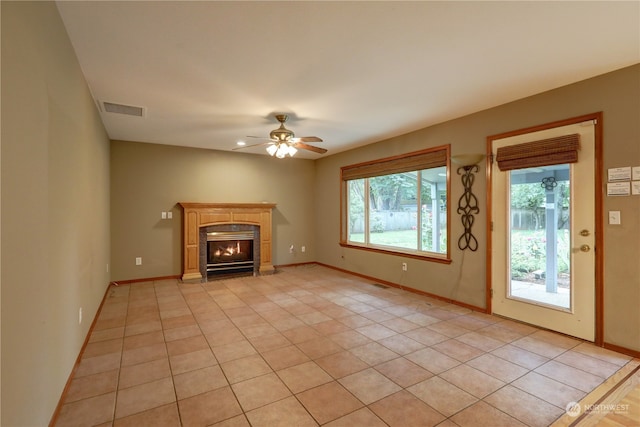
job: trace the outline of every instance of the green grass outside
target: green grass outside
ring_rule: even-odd
[[[417,230],[396,230],[394,231],[387,231],[380,233],[371,233],[370,235],[372,243],[385,245],[396,246],[407,248],[415,248],[417,244]],[[364,233],[352,233],[350,237],[350,241],[364,243]]]
[[[392,231],[387,231],[380,233],[370,233],[370,243],[374,244],[412,249],[417,249],[417,241],[418,235],[416,230],[396,230]],[[364,243],[364,233],[352,233],[348,241]]]

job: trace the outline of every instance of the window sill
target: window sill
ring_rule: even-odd
[[[339,242],[340,246],[343,247],[391,255],[407,257],[426,261],[447,264],[451,264],[452,260],[448,258],[444,255],[441,257],[433,255],[420,254],[414,251],[390,250],[377,247],[360,245],[344,242]]]

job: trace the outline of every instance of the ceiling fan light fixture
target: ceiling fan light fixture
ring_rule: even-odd
[[[281,159],[286,157],[287,155],[292,157],[296,154],[298,150],[292,145],[286,142],[282,142],[280,143],[268,145],[266,149],[269,155],[277,157]]]
[[[276,157],[281,159],[285,157],[288,153],[288,145],[283,143],[279,145],[277,150],[276,153]]]
[[[272,156],[274,156],[276,153],[278,149],[278,147],[274,144],[270,145],[268,145],[266,149],[268,153]]]
[[[267,145],[266,150],[269,155],[282,159],[288,156],[292,157],[301,149],[307,150],[321,154],[327,153],[326,149],[306,144],[306,142],[322,142],[322,139],[314,136],[295,138],[294,132],[285,128],[284,124],[288,118],[288,115],[280,114],[275,117],[280,123],[280,128],[270,131],[269,138],[269,142],[261,144],[248,145],[247,147],[252,147],[260,145]],[[249,136],[251,138],[259,138],[261,137]],[[243,147],[233,149],[236,150]]]

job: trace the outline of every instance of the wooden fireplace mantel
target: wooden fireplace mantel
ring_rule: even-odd
[[[274,269],[272,262],[272,210],[277,205],[270,203],[200,203],[180,202],[179,204],[183,209],[183,236],[182,240],[183,258],[183,269],[182,280],[203,279],[200,270],[200,258],[199,231],[201,227],[225,224],[246,224],[260,226],[260,264],[259,269],[260,273],[272,273]]]

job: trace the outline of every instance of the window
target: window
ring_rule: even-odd
[[[341,180],[343,196],[342,210],[341,245],[387,252],[396,252],[411,256],[441,260],[448,260],[449,248],[448,240],[449,206],[448,195],[449,191],[448,168],[450,146],[448,145],[394,157],[343,167]]]

